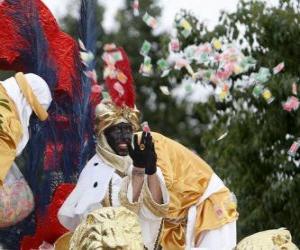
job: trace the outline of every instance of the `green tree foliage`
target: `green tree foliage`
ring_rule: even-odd
[[[139,52],[145,39],[153,45],[149,55],[151,57],[153,66],[156,67],[156,61],[163,56],[163,52],[166,48],[161,46],[168,42],[168,36],[163,33],[159,35],[154,35],[150,27],[148,27],[141,17],[147,12],[156,18],[160,18],[161,10],[156,6],[156,1],[148,0],[140,1],[140,16],[134,16],[131,7],[132,1],[128,0],[125,3],[125,7],[118,12],[116,18],[120,26],[118,31],[108,36],[108,41],[113,42],[124,48],[130,57],[137,93],[137,106],[141,109],[143,116],[143,120],[149,121],[153,130],[159,130],[163,129],[166,133],[172,134],[176,133],[177,128],[172,124],[178,124],[184,115],[184,112],[172,112],[175,110],[167,108],[170,106],[175,107],[177,102],[171,98],[160,94],[159,86],[168,84],[167,78],[161,79],[159,75],[155,73],[153,76],[149,77],[142,76],[139,72],[140,66],[144,59],[142,55]]]
[[[287,151],[294,140],[286,135],[299,136],[299,111],[288,113],[282,109],[282,104],[291,94],[291,87],[293,82],[299,83],[300,62],[299,51],[300,42],[299,13],[299,4],[291,1],[280,1],[280,7],[267,7],[266,3],[257,1],[241,1],[236,12],[231,14],[223,13],[220,18],[220,24],[212,31],[202,36],[200,32],[193,37],[189,37],[189,44],[203,40],[209,41],[214,37],[223,37],[229,41],[239,40],[241,44],[246,45],[245,53],[251,53],[258,62],[258,66],[273,67],[282,61],[287,65],[283,74],[279,74],[266,84],[271,90],[276,100],[269,105],[261,98],[257,99],[252,96],[252,87],[246,91],[236,90],[232,91],[233,101],[228,103],[216,103],[212,97],[208,103],[194,106],[194,111],[202,117],[214,115],[214,119],[210,119],[209,125],[202,133],[201,141],[205,146],[204,157],[223,178],[238,197],[240,217],[238,225],[239,238],[256,232],[272,228],[287,227],[299,243],[299,237],[300,229],[299,225],[300,213],[298,209],[300,201],[297,197],[300,190],[300,179],[299,154],[293,159],[287,155]],[[229,135],[220,142],[215,140],[228,129]],[[244,35],[240,33],[244,30]]]
[[[239,239],[258,231],[286,226],[291,232],[299,245],[300,239],[296,238],[300,233],[299,221],[300,217],[298,196],[300,189],[300,167],[297,162],[300,156],[296,154],[296,162],[286,154],[294,138],[286,138],[286,134],[300,136],[298,129],[300,124],[299,111],[288,113],[282,109],[282,104],[291,94],[291,86],[294,81],[299,84],[300,46],[300,28],[299,1],[281,0],[278,7],[268,7],[264,2],[256,1],[240,1],[236,13],[221,13],[219,25],[212,31],[208,31],[204,24],[188,12],[183,11],[179,14],[189,20],[193,27],[193,32],[188,38],[178,35],[183,46],[210,41],[215,37],[222,37],[227,41],[238,40],[245,48],[244,53],[253,55],[258,62],[258,67],[263,66],[271,68],[284,60],[286,67],[285,72],[276,76],[267,84],[276,99],[269,105],[261,98],[257,99],[252,96],[252,88],[245,91],[232,90],[233,101],[225,103],[218,103],[211,96],[206,103],[190,104],[188,96],[181,102],[170,96],[163,95],[159,89],[162,84],[172,88],[178,85],[184,77],[182,70],[162,79],[157,72],[150,79],[139,74],[139,68],[144,58],[139,54],[143,41],[147,40],[152,43],[152,49],[150,53],[154,66],[158,59],[167,57],[167,45],[171,39],[167,34],[153,35],[151,29],[143,22],[141,17],[133,17],[130,0],[126,0],[124,8],[119,11],[116,18],[119,24],[119,29],[109,34],[102,33],[100,39],[102,44],[113,42],[125,48],[131,60],[137,92],[137,105],[142,111],[144,120],[148,120],[151,128],[178,140],[187,146],[197,151],[214,169],[237,195],[240,215],[238,225]],[[151,15],[159,18],[161,10],[156,5],[154,0],[144,0],[140,2],[141,16],[147,11]],[[217,137],[229,130],[228,136],[217,142]],[[70,23],[68,27],[64,26],[65,30],[71,31],[75,24]],[[99,59],[102,52],[100,48],[97,55]]]

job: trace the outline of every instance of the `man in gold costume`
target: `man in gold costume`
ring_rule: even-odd
[[[102,207],[117,207],[122,206],[134,212],[138,215],[142,231],[143,241],[146,248],[150,250],[157,249],[162,225],[162,220],[165,216],[168,210],[169,197],[162,172],[156,164],[157,158],[150,133],[144,133],[139,144],[136,136],[134,142],[134,148],[131,144],[132,136],[139,128],[139,112],[135,107],[133,99],[128,93],[119,104],[120,99],[105,99],[96,107],[96,134],[97,140],[96,153],[86,165],[80,175],[79,179],[75,188],[63,204],[58,213],[58,219],[63,226],[73,232],[83,219],[84,220],[89,212]],[[127,56],[122,49],[115,49],[110,53],[119,53],[119,58],[123,58],[117,63],[116,67],[121,69],[127,74],[127,78],[130,79],[131,74],[126,66],[128,62]],[[130,80],[126,83],[130,86]]]
[[[138,214],[143,237],[144,245],[150,250],[160,247],[167,250],[196,249],[200,247],[211,250],[229,250],[236,246],[236,234],[235,225],[238,215],[234,196],[213,171],[200,157],[182,145],[162,135],[148,130],[134,135],[132,144],[132,136],[139,128],[139,113],[128,94],[125,83],[118,83],[117,76],[124,73],[128,81],[132,78],[130,72],[121,59],[112,65],[108,61],[106,71],[108,88],[110,92],[111,99],[104,100],[96,107],[96,119],[97,153],[84,168],[75,189],[67,199],[58,214],[59,221],[70,230],[74,230],[86,216],[90,212],[100,207],[111,206],[116,207],[121,205]],[[127,58],[123,50],[112,49],[104,59],[110,60],[114,58]],[[127,101],[121,101],[124,96]],[[117,55],[113,53],[122,53]]]

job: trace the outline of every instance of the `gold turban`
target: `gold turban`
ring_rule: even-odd
[[[237,245],[236,250],[249,250],[247,249],[256,250],[271,250],[269,249],[276,250],[298,250],[297,246],[292,243],[292,239],[291,235],[289,231],[283,228],[278,229],[274,230],[269,230],[257,233],[247,237],[244,239]]]
[[[107,128],[112,125],[119,124],[117,123],[123,122],[128,123],[132,125],[133,131],[138,131],[140,127],[139,122],[139,117],[140,113],[136,107],[134,108],[126,107],[128,106],[120,107],[116,106],[111,100],[104,100],[99,104],[97,105],[95,113],[96,113],[96,133],[98,137],[106,128]]]
[[[86,249],[93,250],[91,249],[108,250],[116,249],[123,250],[143,250],[144,248],[142,239],[141,230],[136,214],[123,207],[114,208],[112,207],[107,207],[105,208],[101,208],[90,213],[87,217],[76,229],[71,239],[70,246],[70,250],[81,250]]]

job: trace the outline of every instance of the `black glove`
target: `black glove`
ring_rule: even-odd
[[[133,149],[131,145],[128,145],[129,153],[129,154],[133,161],[133,165],[138,168],[144,168],[147,175],[152,175],[156,173],[157,167],[156,169],[157,156],[155,152],[154,144],[152,140],[152,137],[150,133],[143,132],[142,135],[141,142],[142,143],[138,144],[138,136],[134,134],[134,147]]]

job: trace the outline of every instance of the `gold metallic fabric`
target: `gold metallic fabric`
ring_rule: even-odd
[[[70,241],[73,234],[72,232],[67,232],[69,233],[66,233],[58,239],[56,241],[54,245],[54,249],[57,250],[69,250],[70,246]]]
[[[23,131],[16,108],[12,100],[10,99],[0,82],[0,101],[5,105],[0,105],[0,115],[1,113],[0,119],[1,123],[0,130],[0,180],[2,184],[11,166],[15,159],[16,155],[16,149],[22,137]]]
[[[130,108],[126,106],[122,107],[118,107],[114,105],[111,101],[103,101],[97,105],[96,110],[96,124],[95,126],[96,134],[99,135],[107,128],[112,125],[118,124],[118,123],[122,122],[126,122],[132,125],[132,127],[134,131],[138,131],[140,127],[139,120],[140,112],[135,108]]]
[[[28,83],[23,73],[21,72],[20,72],[15,75],[15,79],[16,79],[18,85],[26,99],[29,104],[34,112],[41,121],[45,121],[48,117],[48,113],[47,112],[39,102],[32,89]]]
[[[129,201],[127,196],[128,186],[130,182],[130,178],[131,177],[127,176],[125,177],[124,177],[121,188],[119,194],[119,199],[122,206],[128,209],[136,214],[138,214],[141,208],[143,197],[143,193],[141,193],[137,202],[131,202]]]
[[[164,217],[167,215],[168,209],[168,204],[159,204],[154,201],[152,197],[152,195],[149,189],[147,182],[145,182],[143,186],[143,200],[145,205],[152,213],[158,217]]]
[[[292,238],[290,232],[284,228],[279,228],[281,229],[269,230],[265,231],[254,234],[245,238],[237,245],[236,250],[249,250],[247,249],[256,250],[268,250],[272,249],[273,250],[299,250],[296,245],[292,243]]]
[[[162,170],[170,197],[170,202],[167,216],[164,221],[161,244],[164,249],[180,250],[185,248],[185,233],[188,211],[190,207],[196,204],[205,191],[212,175],[213,171],[209,165],[193,152],[177,142],[157,133],[151,132],[154,141],[156,153],[158,158],[157,163],[158,167]],[[230,192],[227,188],[223,188],[218,192],[214,194],[197,207],[197,219],[195,229],[196,240],[200,237],[201,231],[206,230],[215,229],[237,219],[236,206],[233,205],[230,198]]]
[[[110,207],[106,208],[101,208],[90,213],[87,217],[76,229],[71,239],[70,250],[93,250],[91,249],[108,250],[116,249],[125,250],[142,250],[144,249],[140,225],[139,227],[138,217],[134,213],[123,207],[115,208]]]

